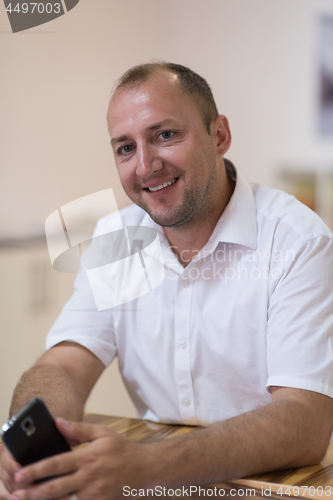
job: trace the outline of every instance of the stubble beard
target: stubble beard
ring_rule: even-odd
[[[163,227],[178,227],[183,225],[187,223],[192,219],[194,214],[197,210],[199,205],[198,200],[200,196],[200,190],[196,189],[191,189],[189,188],[184,191],[183,200],[181,204],[168,210],[167,208],[167,214],[163,214],[155,212],[151,209],[149,207],[146,203],[142,202],[139,206],[148,213],[152,220],[157,224]]]
[[[148,204],[141,200],[135,203],[146,211],[155,223],[163,227],[170,227],[193,226],[208,216],[216,199],[214,195],[218,186],[218,178],[216,164],[216,160],[208,155],[206,161],[209,161],[209,170],[205,183],[185,188],[180,204],[170,209],[165,209],[167,213],[163,214],[153,211]]]

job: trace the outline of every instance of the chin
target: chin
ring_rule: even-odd
[[[151,211],[147,210],[144,209],[150,216],[153,221],[157,224],[163,227],[177,227],[181,226],[185,224],[191,219],[191,215],[187,214],[178,214],[171,216],[164,216],[161,214],[152,213]]]
[[[169,210],[164,209],[160,211],[155,210],[146,203],[141,199],[136,201],[133,199],[131,200],[135,203],[147,213],[156,224],[163,227],[177,227],[182,225],[188,222],[192,218],[193,214],[193,206],[188,204],[184,206],[181,204],[177,207],[173,207]]]

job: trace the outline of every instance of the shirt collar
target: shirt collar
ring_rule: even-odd
[[[225,160],[225,164],[228,175],[236,182],[235,188],[228,204],[222,214],[216,225],[209,241],[216,246],[219,242],[232,243],[255,249],[257,244],[257,227],[255,202],[252,189],[250,185],[229,160]]]

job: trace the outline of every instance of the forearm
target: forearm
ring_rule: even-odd
[[[333,400],[325,396],[294,389],[276,388],[279,393],[270,405],[209,427],[180,437],[151,444],[134,443],[105,427],[65,421],[58,419],[56,423],[58,428],[65,437],[78,443],[87,442],[87,446],[79,447],[72,452],[46,459],[24,468],[14,475],[15,483],[29,487],[29,500],[54,497],[65,498],[74,490],[78,497],[105,500],[119,499],[123,494],[125,484],[134,489],[147,489],[155,486],[176,487],[208,484],[279,468],[296,467],[318,462],[324,454],[332,427]],[[57,479],[36,486],[36,481],[55,474]],[[28,498],[23,491],[16,491],[18,498]]]
[[[26,403],[33,397],[41,397],[45,402],[50,411],[54,417],[60,416],[72,420],[81,420],[85,401],[83,396],[75,385],[72,379],[63,367],[54,364],[41,362],[37,364],[29,370],[23,374],[14,392],[10,410],[10,417],[14,414]]]
[[[325,430],[325,436],[320,443],[316,442],[316,433],[312,432],[315,423],[302,405],[297,402],[283,401],[278,401],[262,408],[225,421],[205,429],[178,438],[157,443],[151,451],[154,458],[155,468],[154,478],[158,479],[157,484],[178,485],[203,484],[247,476],[272,470],[303,466],[317,463],[322,459],[329,440],[328,434]]]

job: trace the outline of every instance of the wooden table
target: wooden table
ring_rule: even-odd
[[[188,488],[188,495],[180,496],[179,492],[170,496],[160,496],[160,498],[179,500],[189,498],[193,499],[230,497],[235,499],[242,498],[268,498],[281,500],[302,498],[321,500],[329,499],[333,500],[333,444],[331,444],[323,461],[319,465],[267,473],[243,479],[220,483],[203,487],[200,496],[193,491],[191,495]],[[84,422],[104,425],[110,428],[132,440],[140,442],[152,442],[194,431],[195,427],[165,425],[142,420],[91,414],[86,414]],[[122,496],[123,500],[130,497]],[[137,495],[137,499],[143,498]]]

